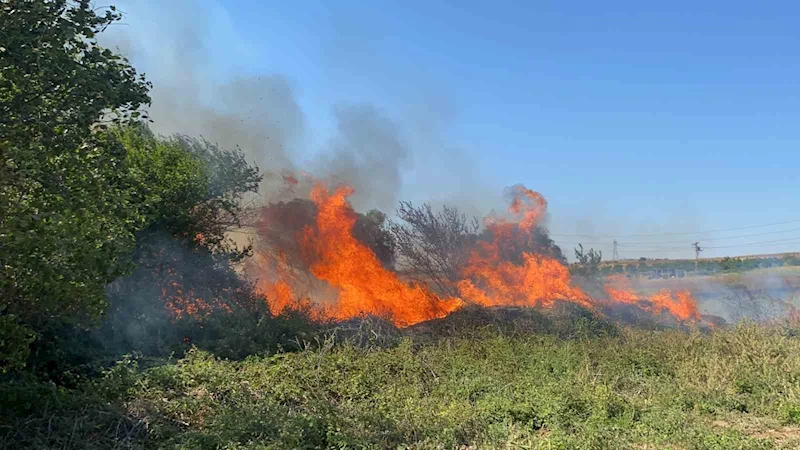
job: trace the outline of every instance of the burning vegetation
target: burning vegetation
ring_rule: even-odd
[[[700,320],[700,316],[695,299],[688,290],[680,290],[673,293],[668,289],[662,289],[648,297],[637,294],[632,288],[628,280],[623,276],[609,277],[604,289],[608,296],[609,301],[632,305],[636,305],[645,310],[657,314],[665,311],[682,321],[693,320]]]
[[[402,202],[398,214],[402,223],[386,223],[386,216],[376,211],[365,214],[355,212],[347,199],[355,190],[344,183],[334,186],[312,179],[309,198],[273,203],[262,208],[257,227],[260,242],[246,269],[275,315],[288,310],[304,309],[319,321],[341,321],[364,316],[378,316],[402,327],[444,317],[470,304],[486,307],[551,307],[556,303],[572,303],[601,313],[612,305],[631,305],[654,315],[666,312],[680,321],[697,321],[701,318],[691,292],[663,290],[648,296],[636,293],[624,278],[611,279],[605,286],[605,297],[594,298],[573,280],[561,252],[549,238],[541,222],[546,214],[547,202],[540,193],[519,185],[507,189],[508,214],[501,216],[491,214],[484,218],[482,231],[476,221],[448,207],[436,215],[428,205],[418,207]],[[293,188],[301,182],[293,175],[284,178]]]

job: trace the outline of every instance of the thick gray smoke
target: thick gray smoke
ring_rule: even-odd
[[[220,83],[216,81],[213,52],[210,43],[230,30],[223,20],[210,20],[212,15],[220,15],[210,2],[207,9],[193,2],[179,1],[164,3],[153,0],[116,2],[123,15],[123,22],[110,28],[102,37],[104,45],[117,49],[127,56],[138,70],[145,73],[154,85],[151,92],[152,106],[149,111],[152,129],[158,134],[169,135],[177,133],[204,138],[227,148],[240,147],[249,158],[263,170],[278,170],[292,167],[292,151],[299,146],[305,127],[304,113],[297,101],[294,86],[289,78],[279,74],[235,75]]]
[[[337,133],[331,141],[327,152],[321,154],[315,165],[315,172],[354,185],[356,192],[352,199],[354,206],[371,206],[386,210],[393,208],[402,183],[401,170],[407,166],[411,151],[401,134],[397,125],[373,106],[362,103],[362,105],[342,106],[336,108]]]
[[[308,127],[306,114],[298,100],[298,88],[290,77],[279,73],[252,74],[215,66],[214,38],[236,42],[237,30],[225,20],[224,10],[207,0],[205,7],[183,0],[164,4],[155,0],[123,1],[115,2],[124,14],[123,24],[111,28],[103,38],[103,44],[117,49],[127,56],[138,70],[146,73],[154,85],[152,92],[151,127],[156,133],[166,135],[177,133],[204,138],[227,148],[239,147],[266,175],[261,192],[264,201],[274,200],[281,191],[282,173],[305,171],[316,177],[345,181],[354,186],[356,193],[351,199],[356,209],[377,208],[387,211],[394,209],[403,185],[403,170],[410,169],[413,161],[410,135],[414,134],[413,127],[407,127],[374,105],[347,99],[330,111],[336,125],[331,136],[322,140],[322,148],[312,148],[310,134],[318,132]],[[248,56],[248,42],[229,50],[239,52],[245,61]],[[301,195],[308,190],[308,186],[297,186],[292,194]]]
[[[220,145],[229,148],[238,146],[262,169],[291,167],[291,149],[303,131],[304,115],[295,98],[292,86],[286,77],[278,75],[261,76],[235,79],[214,89],[211,95],[212,108],[198,102],[197,92],[188,92],[184,89],[174,89],[155,88],[153,92],[153,106],[151,110],[154,131],[164,134],[179,133],[203,137]]]

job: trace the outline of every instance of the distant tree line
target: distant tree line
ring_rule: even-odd
[[[640,276],[659,271],[693,272],[704,273],[729,273],[742,272],[756,269],[786,266],[800,266],[800,257],[793,255],[789,255],[781,257],[755,258],[741,257],[727,257],[717,260],[699,260],[696,268],[694,260],[649,260],[641,257],[638,261],[607,262],[600,265],[599,270],[600,275],[627,274]]]

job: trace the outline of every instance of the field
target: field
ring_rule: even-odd
[[[763,293],[798,307],[800,303],[797,294],[800,290],[800,267],[794,266],[763,268],[740,272],[723,273],[709,276],[689,276],[681,278],[650,279],[642,278],[631,278],[631,284],[636,291],[646,293],[652,293],[662,289],[678,290],[685,289],[689,290],[697,300],[699,309],[702,313],[720,316],[735,322],[737,318],[732,316],[729,306],[725,304],[727,298],[732,297],[734,286],[744,286],[753,293]]]
[[[648,331],[616,327],[586,314],[547,317],[531,310],[526,321],[485,323],[466,316],[399,332],[368,323],[346,335],[340,330],[310,344],[302,351],[240,361],[223,361],[196,349],[177,361],[130,361],[121,363],[102,377],[68,389],[25,379],[2,386],[0,448],[170,448],[201,449],[388,448],[653,449],[796,449],[800,444],[800,339],[791,328],[742,325],[707,333],[695,331]]]
[[[634,278],[634,286],[647,291],[653,291],[664,288],[675,289],[688,289],[699,295],[708,295],[718,293],[723,287],[735,284],[745,284],[751,290],[763,289],[794,288],[800,287],[800,267],[794,266],[785,266],[783,267],[762,268],[738,273],[726,273],[707,276],[701,276],[680,278],[654,279]]]

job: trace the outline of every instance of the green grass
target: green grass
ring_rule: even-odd
[[[679,449],[747,449],[796,448],[800,445],[800,341],[781,330],[745,325],[709,334],[625,329],[615,335],[564,337],[551,334],[505,334],[501,331],[476,330],[468,335],[418,339],[405,338],[387,348],[354,346],[331,339],[304,351],[238,361],[222,361],[205,352],[191,351],[182,359],[139,369],[134,361],[122,363],[80,389],[66,390],[31,381],[8,381],[0,385],[0,448],[149,448],[194,449],[394,448]]]

